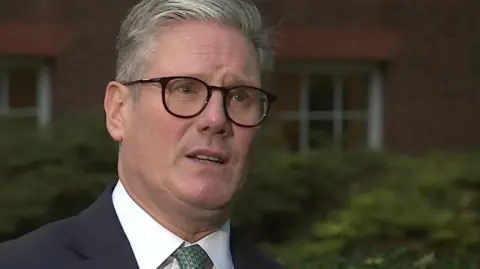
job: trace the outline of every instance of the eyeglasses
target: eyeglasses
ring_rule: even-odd
[[[249,86],[220,87],[209,85],[205,82],[196,78],[180,76],[136,80],[129,82],[121,83],[125,85],[157,83],[161,84],[164,108],[172,115],[181,118],[191,118],[201,114],[206,107],[212,95],[213,90],[218,90],[222,93],[224,108],[227,118],[237,125],[243,127],[254,127],[259,125],[266,119],[271,104],[276,100],[276,96],[261,89]]]

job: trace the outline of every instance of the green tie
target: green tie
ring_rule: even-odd
[[[181,247],[174,252],[173,257],[176,258],[180,266],[180,269],[205,269],[206,263],[209,258],[207,253],[203,250],[201,246],[197,245],[193,245],[186,247]]]

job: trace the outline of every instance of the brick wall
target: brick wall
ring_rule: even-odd
[[[55,111],[57,115],[89,109],[101,109],[103,105],[103,98],[106,85],[110,79],[114,78],[115,72],[115,44],[120,22],[126,14],[129,7],[137,1],[131,0],[118,1],[114,0],[90,1],[73,0],[69,1],[57,0],[57,4],[62,12],[60,20],[72,26],[75,32],[75,39],[67,49],[57,56],[55,63]]]
[[[295,0],[256,0],[258,4],[267,17],[267,22],[271,25],[282,21],[282,25],[297,26],[312,26],[331,29],[340,28],[364,29],[382,27],[400,30],[405,36],[398,51],[387,64],[385,81],[385,148],[406,153],[420,153],[432,150],[443,150],[462,151],[480,148],[480,125],[477,121],[480,111],[480,0],[426,0],[422,1],[404,0]],[[0,22],[11,20],[40,21],[45,20],[70,25],[75,33],[73,41],[54,60],[54,112],[56,116],[102,107],[105,84],[114,76],[115,58],[114,45],[120,22],[129,8],[137,0],[103,0],[99,1],[83,0],[18,0],[14,1],[0,1]]]
[[[480,9],[477,1],[420,1],[407,5],[408,1],[402,2],[387,5],[382,21],[387,24],[404,29],[409,34],[402,51],[392,60],[386,83],[386,92],[385,127],[387,143],[390,148],[407,152],[421,152],[429,150],[444,150],[463,151],[480,148],[480,125],[475,123],[476,115],[480,114],[480,97],[478,72],[475,68],[475,56],[480,50],[475,44],[479,44]]]
[[[443,0],[427,0],[423,1],[395,0],[386,1],[378,0],[349,0],[299,1],[257,1],[270,17],[269,22],[282,21],[282,25],[315,26],[321,28],[352,28],[356,29],[384,27],[401,31],[405,36],[401,43],[400,48],[388,63],[386,70],[384,99],[385,97],[384,119],[385,145],[387,149],[408,153],[421,153],[434,150],[465,151],[480,148],[480,124],[476,120],[480,114],[480,1],[472,0],[455,1]]]

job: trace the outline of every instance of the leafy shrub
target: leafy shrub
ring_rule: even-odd
[[[108,137],[103,123],[98,116],[85,116],[58,123],[52,128],[41,132],[27,131],[18,131],[15,137],[9,134],[8,139],[4,139],[0,145],[0,203],[1,207],[0,216],[0,240],[17,236],[35,228],[46,222],[70,216],[77,213],[93,201],[108,183],[114,182],[117,178],[116,173],[116,161],[115,156],[116,146]]]
[[[248,183],[234,213],[233,224],[248,237],[292,268],[410,268],[426,254],[434,252],[438,259],[463,256],[478,253],[480,244],[479,222],[480,194],[480,156],[476,153],[460,155],[438,153],[422,157],[401,156],[384,152],[323,150],[306,154],[289,153],[280,149],[278,139],[267,129],[258,140],[258,148],[252,157]],[[50,221],[72,215],[89,205],[107,185],[117,180],[116,165],[117,146],[108,136],[102,118],[94,115],[61,122],[42,132],[19,132],[0,140],[0,205],[0,240],[15,237]],[[461,265],[445,267],[437,260],[434,268],[474,268]],[[398,252],[397,247],[404,247],[411,252]],[[464,258],[456,262],[467,260],[475,264],[474,258]]]

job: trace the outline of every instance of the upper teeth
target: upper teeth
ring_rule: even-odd
[[[204,155],[195,155],[195,157],[199,159],[212,161],[217,162],[221,162],[221,159],[215,157]]]

